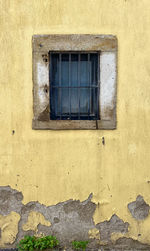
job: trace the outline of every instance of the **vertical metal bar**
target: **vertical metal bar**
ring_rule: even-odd
[[[61,65],[62,55],[60,52],[59,57],[59,88],[60,86],[59,91],[59,101],[60,115],[60,119],[61,121],[62,109],[62,103],[61,90]]]
[[[100,106],[99,108],[100,100],[100,51],[98,54],[98,59],[97,74],[97,79],[98,83],[96,84],[98,84],[97,91],[97,118],[99,121],[100,117]]]
[[[78,91],[78,119],[80,119],[80,86],[81,88],[80,79],[80,63],[81,55],[79,52],[78,57],[78,88],[79,86]]]
[[[69,53],[69,117],[71,120],[71,92],[70,94],[71,91],[71,87],[70,89],[71,85],[71,53]]]
[[[91,102],[91,79],[90,66],[90,55],[88,52],[88,74],[89,72],[88,76],[89,84],[88,82],[89,86],[89,90],[88,88],[89,92],[88,108],[88,120],[90,116],[90,112],[91,104],[90,106]]]
[[[96,100],[97,95],[95,95],[95,90],[97,93],[97,88],[95,88],[96,84],[96,77],[95,79],[96,70],[97,70],[95,66],[95,56],[93,59],[93,84],[94,86],[92,90],[93,92],[93,102],[94,100],[93,105],[93,112],[96,120],[97,118],[97,98]]]
[[[50,107],[50,117],[51,119],[51,114],[52,110],[51,112],[52,106],[52,83],[51,85],[52,79],[52,57],[49,51],[49,59],[50,57],[49,66],[49,91],[50,89],[49,99],[50,103],[49,101],[50,105],[49,109]]]

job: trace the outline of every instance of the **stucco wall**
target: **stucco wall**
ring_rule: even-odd
[[[123,232],[112,230],[111,240],[115,240],[123,236],[130,237],[144,243],[150,244],[150,215],[146,215],[143,219],[135,218],[130,212],[127,206],[130,202],[135,201],[138,195],[142,195],[146,203],[150,205],[150,172],[149,168],[150,158],[149,150],[150,146],[150,58],[150,4],[149,0],[0,0],[1,13],[0,18],[0,52],[0,82],[1,86],[0,97],[0,178],[1,192],[9,192],[10,197],[15,193],[13,189],[23,193],[23,200],[19,198],[20,203],[26,204],[32,201],[38,201],[40,205],[50,206],[70,199],[84,201],[91,203],[90,224],[86,226],[86,232],[93,228],[91,235],[100,229],[99,223],[109,220],[114,214],[122,220]],[[32,90],[32,53],[31,40],[33,34],[112,34],[118,37],[118,79],[117,102],[117,130],[107,131],[39,131],[32,130],[33,107]],[[0,209],[1,213],[0,220],[1,236],[0,245],[14,243],[18,230],[18,223],[20,219],[21,205],[17,210],[13,207],[7,212],[1,208],[6,197],[0,200]],[[33,217],[37,217],[42,226],[45,225],[51,227],[50,218],[45,219],[41,210],[36,210],[38,205],[29,213],[28,222]],[[27,214],[24,223],[24,231],[30,230],[31,222],[27,223]],[[93,197],[87,200],[90,193],[93,193]],[[109,241],[107,237],[100,241]],[[78,202],[81,208],[84,203]],[[14,223],[14,227],[10,221],[10,217]],[[8,185],[12,188],[2,188]],[[98,240],[100,239],[98,232]]]

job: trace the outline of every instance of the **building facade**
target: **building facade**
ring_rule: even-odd
[[[149,0],[6,0],[0,0],[1,17],[0,28],[1,63],[0,76],[1,89],[0,96],[0,196],[0,226],[1,232],[0,247],[10,248],[15,247],[19,240],[25,235],[43,234],[47,235],[54,234],[60,241],[62,246],[66,246],[74,240],[90,240],[89,247],[97,247],[101,245],[124,245],[124,251],[127,246],[142,247],[143,244],[150,245],[150,217],[149,213],[150,197],[150,172],[149,168],[150,158],[149,150],[150,146],[150,132],[149,128],[150,120],[150,38],[150,5]],[[117,126],[115,130],[32,130],[33,109],[32,54],[32,36],[36,34],[46,34],[50,35],[57,34],[93,34],[115,35],[118,41],[117,94]]]

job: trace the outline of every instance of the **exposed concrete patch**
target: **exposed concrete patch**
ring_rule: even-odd
[[[75,201],[71,200],[67,202],[69,203],[64,204],[64,212],[69,215],[72,215],[73,213],[77,213],[80,220],[84,221],[82,222],[87,222],[92,221],[93,223],[92,217],[96,208],[96,205],[92,202],[91,201],[92,196],[91,195],[93,194],[90,194],[89,198],[85,201],[81,203],[79,200]],[[86,215],[85,213],[86,211]]]
[[[28,216],[28,220],[22,227],[23,230],[25,231],[32,230],[36,232],[38,232],[38,227],[37,229],[38,224],[41,224],[47,226],[51,226],[51,223],[49,221],[45,220],[44,216],[40,213],[35,211],[31,211]]]
[[[111,240],[114,244],[116,241],[117,239],[118,241],[118,239],[123,237],[127,237],[130,236],[125,234],[127,233],[115,232],[111,234]]]
[[[81,240],[87,240],[88,238],[88,230],[94,227],[93,215],[97,205],[92,202],[91,203],[92,195],[90,195],[88,199],[82,202],[74,200],[70,200],[63,203],[58,204],[53,208],[54,212],[54,214],[51,210],[51,214],[53,214],[53,222],[52,229],[56,234],[59,238],[61,240],[65,243],[76,239]],[[57,224],[56,221],[56,216],[57,218]],[[58,221],[59,218],[59,223]]]
[[[50,206],[46,206],[37,202],[30,202],[25,205],[22,204],[23,194],[14,189],[12,189],[8,186],[9,187],[0,187],[0,213],[3,215],[9,214],[12,211],[18,213],[19,218],[17,224],[17,229],[18,230],[14,231],[15,235],[8,244],[7,247],[16,247],[16,245],[20,239],[27,235],[41,234],[46,235],[52,234],[57,236],[57,237],[61,242],[62,244],[71,242],[71,241],[76,239],[81,240],[86,240],[89,238],[88,234],[89,230],[95,227],[93,219],[93,215],[95,211],[96,207],[95,203],[91,202],[92,194],[88,197],[88,199],[82,202],[78,200],[70,200]]]
[[[38,231],[37,235],[45,235],[43,236],[48,235],[54,235],[58,234],[54,232],[51,227],[50,227],[43,225],[39,224],[38,227]]]
[[[112,244],[112,243],[108,245],[101,245],[96,249],[93,250],[98,251],[106,251],[104,250],[111,251],[143,251],[141,250],[146,251],[150,251],[150,246],[146,244],[140,242],[131,238],[130,238],[122,237],[124,238],[119,238],[116,242]]]
[[[27,203],[28,204],[22,206],[21,211],[21,218],[18,225],[19,230],[17,236],[16,240],[14,244],[14,248],[16,244],[16,243],[26,235],[32,235],[36,234],[37,230],[33,231],[35,230],[30,230],[26,231],[23,229],[23,225],[28,221],[28,217],[30,213],[30,212],[35,211],[41,213],[43,215],[44,215],[45,219],[50,221],[48,217],[48,214],[47,216],[46,213],[46,206],[43,205],[38,202],[31,202]],[[42,213],[43,212],[45,213]],[[46,218],[45,216],[46,215]]]
[[[119,232],[124,233],[128,232],[128,228],[129,224],[128,222],[123,222],[123,220],[121,220],[118,216],[114,214],[109,221],[105,221],[97,224],[96,227],[99,229],[100,233],[101,241],[105,242],[108,243],[106,242],[111,242],[111,234],[115,232]]]
[[[53,234],[57,236],[61,241],[63,243],[76,239],[87,240],[88,238],[88,230],[94,227],[93,216],[96,206],[92,201],[91,203],[91,198],[90,196],[87,200],[82,202],[70,200],[65,202],[59,203],[56,205],[47,207],[37,202],[31,202],[22,207],[21,214],[22,215],[21,220],[19,223],[19,231],[17,239],[19,240],[19,239],[23,237],[25,233],[24,232],[22,228],[22,225],[27,221],[28,215],[33,210],[41,213],[45,218],[47,220],[51,222],[51,226],[50,227],[39,224],[38,227],[38,232],[41,233],[41,232],[46,235]]]
[[[134,201],[128,204],[128,208],[133,217],[138,220],[142,220],[146,218],[148,216],[149,212],[150,206],[146,203],[141,195],[138,195],[136,199],[136,201]]]
[[[5,215],[7,215],[11,213],[11,211],[13,211],[19,213],[20,213],[23,203],[22,205],[23,196],[22,193],[17,191],[18,190],[13,189],[9,186],[0,186],[0,214]]]
[[[127,232],[129,224],[120,219],[117,215],[113,215],[110,220],[99,223],[95,226],[93,219],[93,216],[97,205],[91,201],[92,197],[92,193],[86,201],[70,200],[50,206],[46,206],[35,201],[23,205],[22,202],[23,197],[22,193],[8,187],[0,187],[0,210],[1,214],[0,219],[1,236],[0,243],[0,247],[11,248],[15,247],[19,240],[26,235],[55,235],[59,239],[62,246],[67,246],[69,247],[72,240],[86,240],[91,239],[88,248],[98,250],[146,250],[150,250],[149,246],[138,242],[129,238],[118,238],[114,245],[111,238],[115,233],[119,233],[123,234]],[[145,202],[142,204],[147,205],[149,210],[149,206]],[[102,243],[108,244],[103,247]],[[133,247],[133,249],[129,247]]]
[[[141,250],[147,251],[150,250],[150,246],[146,244],[144,244],[136,240],[131,239],[133,238],[128,238],[124,237],[123,238],[119,238],[116,242],[114,247],[117,248],[114,250],[124,250],[124,251],[130,250],[134,251],[133,250],[135,251],[138,250],[142,251]]]

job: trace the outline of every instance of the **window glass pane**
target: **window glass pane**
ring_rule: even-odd
[[[80,69],[80,86],[89,86],[89,73],[88,58],[88,54],[81,54]]]
[[[52,74],[51,81],[51,85],[56,86],[60,85],[59,84],[59,54],[52,54],[51,61],[52,59],[52,65],[51,63],[52,67],[51,65],[52,68],[50,74]]]
[[[69,54],[62,54],[61,70],[61,86],[69,86]]]
[[[78,54],[71,54],[71,86],[78,86]]]
[[[80,91],[80,115],[84,115],[88,114],[89,106],[89,99],[90,95],[89,97],[90,92],[89,88],[81,88]]]
[[[98,69],[98,55],[94,53],[90,55],[91,67],[91,85],[97,85],[98,83],[97,84]]]
[[[98,115],[97,110],[98,112],[98,98],[97,100],[98,96],[97,90],[98,92],[97,88],[91,88],[91,93],[90,108],[90,112],[91,116],[97,116]]]
[[[62,115],[69,115],[69,89],[67,88],[62,88],[61,91],[61,107]]]
[[[51,88],[51,100],[50,98],[51,104],[50,102],[51,113],[52,117],[59,116],[60,114],[60,110],[59,99],[60,101],[59,89],[57,88]]]
[[[78,92],[78,88],[71,88],[70,93],[71,91],[70,95],[71,95],[70,99],[71,103],[71,112],[73,116],[74,114],[74,116],[78,114],[79,106]]]

